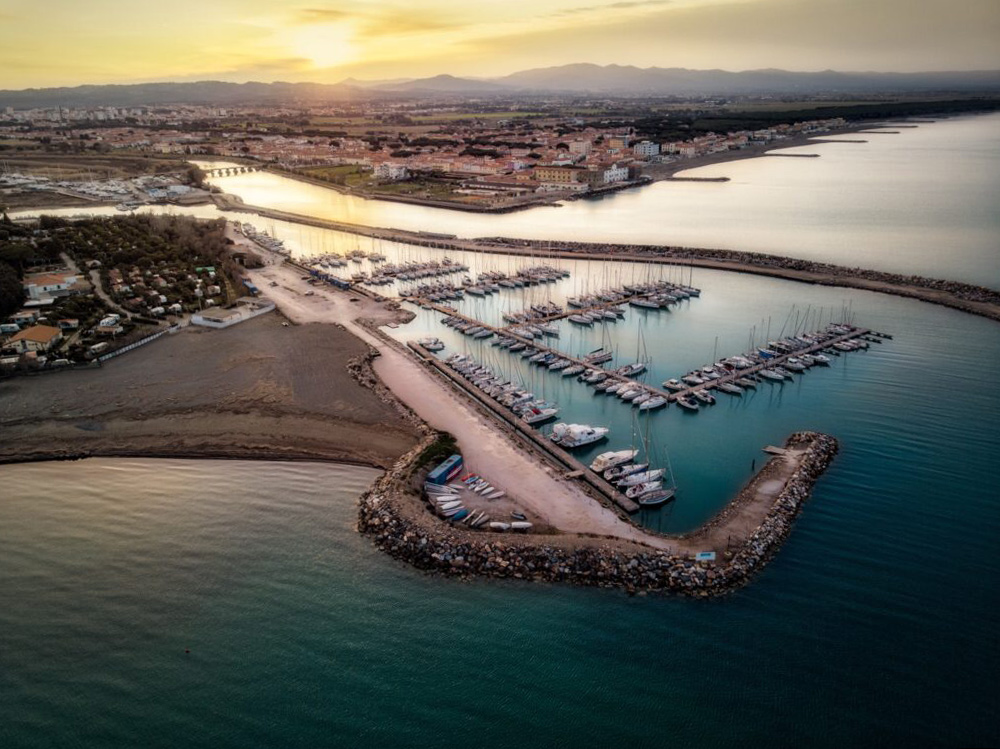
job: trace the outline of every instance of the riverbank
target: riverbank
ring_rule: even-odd
[[[446,250],[522,255],[534,258],[573,259],[581,258],[632,262],[680,265],[759,275],[814,284],[852,288],[917,299],[1000,321],[1000,291],[961,282],[836,265],[756,252],[666,245],[622,244],[564,241],[558,243],[560,249],[554,249],[552,241],[497,237],[464,239],[404,230],[333,221],[283,211],[245,204],[233,195],[215,195],[216,205],[223,211],[246,212],[278,220],[407,244]]]
[[[450,576],[508,578],[625,589],[628,593],[669,592],[701,597],[720,595],[746,584],[767,563],[790,533],[794,521],[817,481],[838,451],[837,441],[828,435],[804,432],[790,435],[783,455],[774,457],[725,510],[699,530],[684,536],[660,536],[671,544],[661,551],[620,539],[541,535],[514,536],[475,531],[444,523],[425,509],[415,487],[414,462],[434,437],[429,437],[383,475],[361,499],[358,526],[383,551],[420,569]],[[751,506],[759,510],[759,522],[749,525],[744,511]]]
[[[872,124],[853,124],[829,132],[796,136],[764,146],[749,146],[741,150],[720,152],[645,167],[641,178],[632,182],[614,184],[586,193],[567,191],[536,193],[516,198],[506,198],[490,204],[437,199],[412,195],[403,195],[353,188],[273,165],[263,165],[260,169],[288,178],[362,199],[401,203],[466,212],[492,214],[505,214],[542,206],[557,207],[561,202],[598,198],[615,192],[638,188],[659,181],[725,182],[729,177],[702,178],[678,175],[689,170],[721,163],[771,155],[773,151],[821,142],[817,140],[830,135],[841,135],[871,130]]]
[[[573,193],[561,192],[534,194],[510,200],[499,205],[492,205],[428,198],[412,195],[404,195],[356,189],[345,185],[340,185],[299,172],[270,165],[265,165],[260,169],[286,178],[321,187],[343,194],[363,199],[408,204],[474,213],[497,214],[510,213],[529,208],[544,206],[554,206],[561,201],[572,197]]]

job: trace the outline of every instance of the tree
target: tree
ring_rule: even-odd
[[[13,266],[5,262],[0,261],[0,317],[6,317],[19,309],[24,301],[24,291],[20,276]]]

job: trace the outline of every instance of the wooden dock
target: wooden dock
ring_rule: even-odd
[[[688,386],[679,391],[671,391],[608,371],[609,378],[619,382],[628,383],[652,393],[658,394],[666,398],[668,402],[676,402],[679,397],[689,397],[696,391],[716,389],[720,385],[750,375],[755,375],[764,369],[780,366],[788,360],[806,354],[811,354],[830,347],[835,344],[870,334],[870,329],[858,328],[850,332],[811,346],[786,354],[781,354],[751,367],[740,370],[735,370],[715,380],[708,381],[700,385]],[[530,339],[511,333],[508,327],[495,327],[438,305],[431,303],[431,307],[444,314],[487,329],[494,333],[516,339],[520,342],[590,369],[601,369],[600,365],[590,364],[583,360],[546,345],[537,339]]]

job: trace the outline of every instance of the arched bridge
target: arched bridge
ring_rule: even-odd
[[[249,166],[236,166],[232,167],[222,167],[206,169],[202,170],[206,176],[212,177],[231,176],[244,173],[251,173],[259,170],[259,167]]]

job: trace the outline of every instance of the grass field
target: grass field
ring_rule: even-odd
[[[356,165],[342,165],[340,166],[328,166],[308,167],[301,170],[302,174],[315,178],[327,180],[350,187],[355,187],[363,185],[371,180],[371,173]]]
[[[149,174],[184,172],[188,167],[182,160],[131,155],[105,154],[78,154],[26,153],[22,152],[12,153],[0,152],[0,159],[10,171],[46,177],[59,180],[74,180],[128,178]]]

